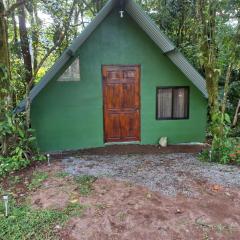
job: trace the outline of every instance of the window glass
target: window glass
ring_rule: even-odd
[[[165,118],[171,118],[172,116],[172,89],[159,89],[158,94],[158,118],[164,119]]]
[[[188,97],[189,91],[188,87],[174,87],[170,88],[157,88],[157,119],[184,119],[188,118]]]
[[[173,107],[173,118],[186,118],[187,116],[187,89],[185,88],[177,88],[173,89],[173,102],[174,100]]]
[[[75,58],[77,59],[75,60],[74,61],[65,71],[58,79],[58,81],[80,81],[80,67],[79,58]]]

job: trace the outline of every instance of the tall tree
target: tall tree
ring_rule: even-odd
[[[30,82],[32,78],[32,61],[30,52],[30,48],[28,36],[28,31],[26,25],[26,19],[25,4],[19,4],[23,1],[21,0],[17,0],[17,3],[19,3],[18,14],[19,25],[19,29],[21,44],[21,49],[24,62],[25,72],[25,78],[27,82]]]
[[[3,121],[5,118],[5,112],[7,108],[8,110],[9,104],[10,88],[9,75],[10,71],[9,70],[9,59],[8,44],[7,23],[5,17],[5,9],[4,5],[3,0],[0,0],[0,121]],[[0,146],[1,154],[4,155],[7,153],[7,137],[4,135],[0,137]]]
[[[9,79],[8,77],[10,72],[9,69],[9,57],[8,44],[7,23],[5,17],[5,9],[4,5],[3,0],[0,0],[0,86],[1,90],[6,89],[6,90],[9,89]],[[0,95],[1,99],[4,99],[4,96],[6,96],[6,92],[4,91],[0,91]]]
[[[217,5],[217,1],[201,0],[197,0],[196,10],[198,22],[198,36],[200,48],[200,52],[204,70],[206,80],[210,110],[211,115],[215,114],[218,110],[218,89],[219,75],[219,71],[217,67],[217,56],[216,33],[216,21]]]
[[[32,52],[33,58],[32,56],[33,62],[33,73],[35,73],[37,69],[38,63],[39,44],[39,31],[41,28],[41,21],[38,15],[38,12],[37,5],[36,1],[32,1],[27,3],[26,6],[30,14],[31,20],[31,32],[32,48]]]

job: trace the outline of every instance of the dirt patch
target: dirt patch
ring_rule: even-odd
[[[30,202],[31,204],[34,208],[63,209],[68,205],[74,195],[78,195],[76,185],[73,184],[72,178],[59,179],[57,178],[49,178],[48,180],[44,182],[42,187],[37,191],[31,194],[30,197]]]
[[[111,145],[102,147],[86,149],[75,151],[68,151],[61,153],[56,153],[51,155],[55,158],[60,158],[70,156],[76,156],[84,154],[91,155],[91,154],[96,155],[106,155],[127,154],[152,154],[173,153],[198,153],[207,148],[207,145],[200,144],[192,145],[169,145],[166,147],[160,147],[157,145],[143,145],[127,144],[125,145]]]
[[[106,240],[114,239],[118,240],[173,239],[239,239],[240,233],[240,195],[238,189],[227,189],[222,186],[199,182],[199,189],[201,189],[201,196],[197,198],[188,198],[183,195],[179,195],[175,197],[166,197],[157,192],[150,191],[148,188],[134,184],[130,182],[113,180],[108,178],[100,178],[93,182],[92,191],[89,195],[84,196],[79,193],[77,185],[73,177],[69,176],[58,178],[53,176],[43,183],[41,188],[31,194],[31,202],[34,208],[63,209],[67,207],[71,201],[87,207],[82,217],[74,217],[69,220],[59,234],[61,239],[76,240]]]
[[[139,186],[134,186],[130,183],[103,178],[98,180],[94,184],[94,191],[91,196],[79,198],[80,203],[90,206],[89,207],[82,218],[72,218],[63,232],[63,238],[72,240],[85,239],[91,240],[96,239],[100,240],[113,239],[127,239],[131,240],[148,239],[221,239],[239,239],[240,231],[240,213],[238,195],[235,191],[231,192],[232,198],[225,194],[224,190],[216,192],[212,192],[211,195],[206,192],[198,199],[194,198],[188,199],[181,196],[174,198],[163,197],[158,193],[150,191],[146,188]]]

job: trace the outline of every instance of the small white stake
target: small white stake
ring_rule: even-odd
[[[4,195],[3,198],[5,210],[5,217],[8,217],[8,195]]]
[[[50,154],[47,154],[48,164],[48,166],[52,165],[50,163]]]
[[[212,160],[212,151],[210,149],[209,153],[210,159],[210,163]]]
[[[122,9],[120,12],[119,10],[120,16],[120,18],[123,18],[124,16],[124,11]]]

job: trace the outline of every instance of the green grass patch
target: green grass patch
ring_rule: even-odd
[[[0,208],[0,240],[18,240],[22,239],[27,240],[52,240],[59,239],[56,228],[54,228],[58,225],[63,226],[66,221],[71,217],[76,216],[81,216],[84,211],[86,207],[82,205],[76,204],[71,204],[63,210],[34,210],[27,206],[16,206],[12,200],[9,206],[13,206],[10,209],[10,214],[7,218],[3,216],[4,210],[2,206]]]
[[[8,179],[9,185],[12,186],[13,186],[21,182],[21,178],[18,176],[10,175]]]
[[[75,179],[76,183],[77,183],[79,188],[80,194],[85,196],[90,194],[93,189],[92,186],[93,182],[96,181],[97,178],[93,176],[85,175],[81,175],[83,176],[76,176]]]
[[[2,218],[0,221],[0,239],[12,240],[23,239],[34,239],[38,240],[47,239],[59,239],[55,236],[54,227],[55,225],[60,224],[66,221],[66,216],[61,212],[53,210],[42,210],[34,211],[24,206],[22,207],[12,209],[11,215],[7,218]]]
[[[69,176],[69,174],[65,172],[58,172],[58,174],[57,172],[55,176],[59,178],[64,178],[68,176]]]
[[[32,177],[31,183],[28,185],[28,189],[31,190],[33,190],[39,188],[41,186],[42,182],[48,178],[48,174],[44,172],[34,172],[33,176]]]
[[[87,207],[88,206],[81,205],[78,203],[70,203],[67,208],[66,207],[63,211],[66,216],[76,217],[80,217],[83,213],[84,211]]]

